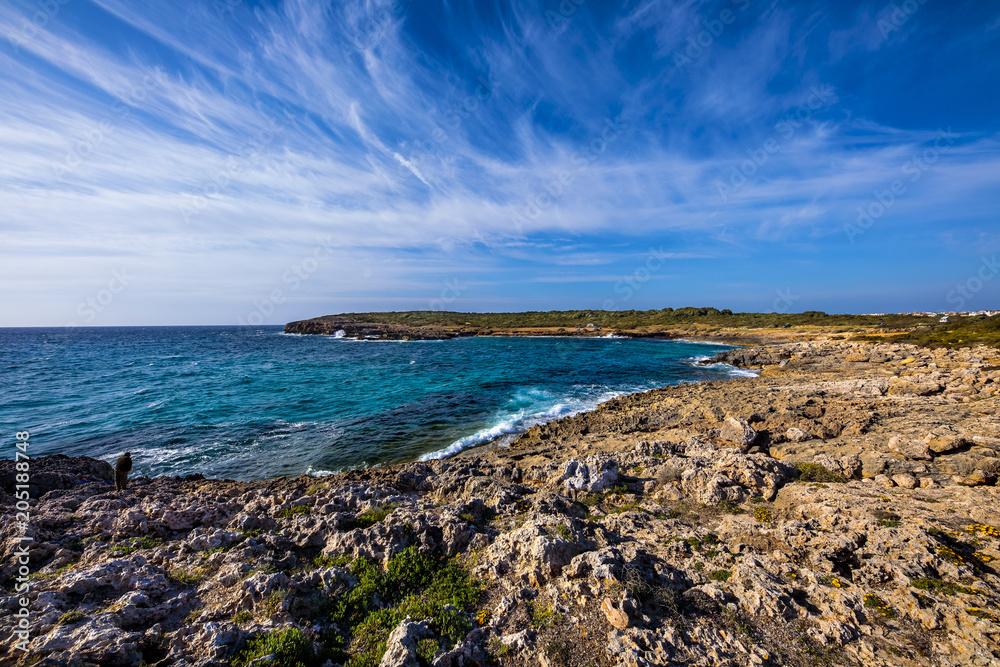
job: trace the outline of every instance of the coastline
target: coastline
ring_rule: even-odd
[[[62,473],[38,471],[31,502],[33,651],[43,664],[146,664],[234,665],[264,637],[300,636],[308,640],[311,665],[343,663],[328,645],[331,625],[346,639],[339,650],[360,651],[360,627],[320,609],[327,596],[357,591],[356,562],[393,563],[411,547],[457,565],[481,583],[482,593],[449,607],[464,630],[449,640],[438,609],[379,628],[375,651],[384,664],[573,664],[582,652],[599,664],[807,665],[819,654],[830,664],[985,665],[1000,659],[999,576],[991,563],[1000,556],[998,476],[1000,472],[1000,354],[992,348],[941,350],[827,339],[736,348],[719,355],[740,368],[759,367],[761,376],[672,386],[614,398],[594,409],[531,428],[507,448],[479,446],[440,460],[357,470],[334,476],[238,482],[190,477],[138,480],[121,496],[99,482],[77,483],[86,464],[90,480],[100,479],[100,466],[76,459],[58,460]],[[14,569],[5,563],[0,575],[10,601]],[[10,545],[15,523],[7,521],[1,535]],[[10,615],[0,623],[9,637]],[[383,614],[398,608],[382,601]]]

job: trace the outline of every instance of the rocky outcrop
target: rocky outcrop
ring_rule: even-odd
[[[335,336],[363,340],[367,339],[384,340],[436,340],[449,339],[465,335],[472,335],[472,332],[463,332],[459,330],[449,330],[438,327],[428,326],[413,327],[404,325],[361,322],[348,319],[338,316],[324,316],[306,320],[290,322],[285,325],[284,332],[290,334]]]

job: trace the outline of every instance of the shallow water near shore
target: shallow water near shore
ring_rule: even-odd
[[[369,465],[443,456],[496,439],[509,440],[532,425],[587,410],[615,396],[682,382],[721,379],[743,373],[723,364],[693,365],[729,346],[662,340],[590,338],[474,338],[420,342],[360,342],[329,337],[284,335],[280,327],[119,327],[70,329],[0,329],[0,429],[12,443],[14,431],[30,430],[34,456],[58,453],[109,460],[131,450],[139,475],[183,475],[193,473],[247,480],[307,472],[318,474]]]

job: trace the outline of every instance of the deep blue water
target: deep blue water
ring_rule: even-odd
[[[591,408],[614,396],[681,382],[723,378],[738,372],[728,366],[694,367],[692,361],[722,350],[725,346],[657,340],[576,338],[474,338],[427,342],[362,342],[326,337],[284,335],[279,327],[0,328],[0,440],[13,450],[14,431],[30,430],[33,456],[60,453],[112,460],[125,451],[132,451],[136,471],[147,475],[200,473],[210,476],[250,479],[329,471],[435,456],[524,431],[534,424]]]

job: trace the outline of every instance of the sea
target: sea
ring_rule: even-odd
[[[700,365],[728,345],[652,339],[549,337],[483,337],[417,342],[378,341],[285,334],[280,326],[204,327],[0,328],[0,445],[15,450],[15,431],[30,431],[30,455],[85,455],[110,462],[126,451],[132,452],[134,475],[189,475],[247,480],[303,474],[323,475],[355,468],[436,458],[491,442],[504,446],[531,426],[591,409],[613,397],[665,386],[748,374],[725,364]]]

